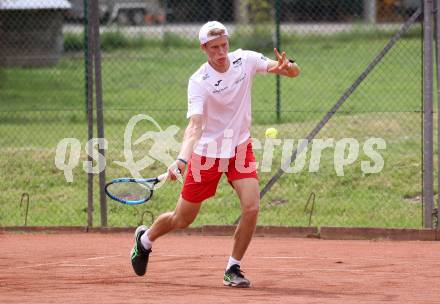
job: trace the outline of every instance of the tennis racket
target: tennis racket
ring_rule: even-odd
[[[110,182],[106,184],[105,188],[105,192],[107,196],[116,201],[124,204],[131,205],[143,204],[151,199],[156,185],[163,181],[167,180],[168,176],[168,173],[165,173],[153,178],[142,179],[136,178],[120,178],[114,179]]]

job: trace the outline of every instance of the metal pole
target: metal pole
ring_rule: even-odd
[[[277,49],[280,50],[280,0],[275,0],[275,44]],[[281,84],[280,75],[276,75],[276,116],[278,123],[281,119],[281,90],[280,86]]]
[[[90,140],[93,138],[93,34],[93,28],[89,23],[91,15],[91,1],[85,0],[83,1],[84,9],[84,47],[85,69],[85,90],[88,133],[88,151],[92,151],[92,145]],[[88,161],[89,163],[87,179],[87,227],[89,228],[93,227],[93,179],[94,175],[92,172],[92,165],[93,158],[88,154]]]
[[[436,60],[436,64],[437,90],[438,105],[437,118],[437,129],[440,125],[440,52],[439,48],[440,38],[440,0],[436,0],[434,3],[434,8],[435,16],[434,14],[435,22],[435,42]],[[436,220],[437,226],[435,228],[440,229],[438,217],[438,212],[440,208],[440,202],[438,194],[437,197],[437,207]],[[437,135],[438,143],[437,141],[438,149],[438,154],[440,150],[440,132],[437,130]],[[440,190],[440,175],[438,175],[437,185]],[[440,172],[440,163],[438,163],[438,172]]]
[[[97,119],[97,135],[100,141],[104,139],[104,130],[103,109],[102,90],[101,67],[100,37],[99,24],[99,13],[98,1],[92,1],[93,5],[93,19],[94,29],[93,33],[94,37],[94,52],[95,74],[96,105]],[[107,204],[105,192],[104,190],[106,177],[105,170],[105,164],[98,163],[98,167],[100,170],[99,176],[100,196],[100,204],[101,224],[102,228],[107,226]],[[105,157],[105,150],[103,147],[103,143],[100,142],[98,150],[101,155]]]
[[[424,12],[423,35],[423,195],[422,195],[424,206],[424,228],[432,228],[433,196],[433,91],[433,63],[432,56],[433,20],[433,0],[424,0]]]

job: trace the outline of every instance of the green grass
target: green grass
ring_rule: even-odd
[[[324,150],[318,173],[308,173],[308,160],[303,170],[296,174],[285,174],[261,202],[260,224],[283,225],[309,225],[309,213],[303,212],[307,199],[313,191],[316,195],[315,211],[312,217],[311,225],[327,225],[397,227],[421,227],[421,201],[410,199],[420,195],[421,181],[419,114],[407,114],[403,121],[400,113],[387,113],[375,114],[337,115],[324,129],[318,138],[332,138],[336,141],[343,137],[357,138],[361,146],[371,136],[384,138],[387,143],[387,150],[381,151],[385,164],[381,173],[365,175],[360,171],[360,161],[370,159],[360,150],[359,160],[345,168],[345,177],[337,176],[333,164],[333,149]],[[86,175],[82,168],[82,162],[87,158],[83,149],[81,161],[73,173],[74,183],[65,182],[63,172],[54,167],[55,147],[58,139],[65,137],[79,137],[84,150],[86,130],[83,123],[69,123],[69,132],[64,128],[57,128],[60,123],[46,123],[41,121],[23,126],[23,130],[33,129],[32,136],[24,137],[21,142],[4,140],[12,130],[19,131],[15,125],[3,124],[0,133],[3,148],[0,169],[4,176],[9,176],[0,187],[2,194],[0,201],[1,210],[0,223],[4,225],[15,225],[24,223],[24,205],[20,209],[19,204],[22,193],[29,193],[31,202],[28,220],[29,225],[84,225],[86,221]],[[148,209],[156,215],[173,208],[179,192],[179,184],[169,183],[157,192],[152,204],[132,208],[109,201],[109,224],[116,226],[136,225],[140,219],[139,212]],[[238,200],[223,178],[216,197],[206,202],[194,225],[232,223],[239,214]],[[128,171],[113,162],[123,160],[123,135],[125,124],[108,123],[106,130],[109,147],[107,153],[107,178],[129,175]],[[303,138],[304,131],[310,129],[311,122],[279,124],[280,138]],[[280,165],[281,147],[276,147],[271,172],[260,172],[261,186],[265,184]],[[166,168],[157,162],[142,172],[146,176],[158,174]],[[262,135],[267,125],[257,125],[252,129],[253,137],[260,140],[264,146],[265,141]],[[149,146],[134,147],[135,160],[143,158]],[[99,223],[99,200],[95,194],[95,223]],[[262,159],[262,149],[255,149],[258,161]],[[128,118],[132,113],[117,113]],[[272,206],[281,200],[286,202],[282,205]],[[51,137],[44,135],[49,129]],[[138,138],[140,134],[135,133],[134,138]],[[387,123],[379,124],[378,119]],[[178,137],[182,137],[182,129]]]
[[[420,42],[415,35],[410,35],[401,40],[364,82],[317,137],[340,139],[348,136],[357,139],[362,146],[368,137],[384,137],[388,148],[381,153],[385,161],[384,169],[378,174],[364,175],[360,169],[360,161],[369,159],[361,149],[358,161],[345,169],[345,176],[337,177],[333,164],[333,149],[324,150],[318,173],[308,173],[308,161],[304,170],[296,174],[285,174],[261,202],[260,224],[281,225],[309,225],[309,213],[303,210],[312,191],[317,196],[310,224],[377,227],[421,227],[421,204],[419,198],[421,191],[421,77]],[[68,53],[55,67],[34,69],[9,68],[2,71],[5,80],[0,91],[0,171],[5,179],[0,186],[0,225],[19,225],[24,223],[25,207],[20,205],[21,194],[28,193],[30,197],[28,225],[85,225],[87,221],[87,177],[81,165],[86,158],[84,150],[87,133],[84,109],[84,66],[80,53]],[[281,79],[281,121],[277,123],[275,108],[275,78],[270,76],[256,76],[253,88],[253,122],[252,135],[264,144],[264,129],[275,125],[280,131],[280,138],[303,139],[363,70],[385,44],[389,34],[359,36],[311,37],[285,36],[283,45],[288,54],[295,58],[302,68],[301,77],[294,79]],[[113,162],[123,160],[123,139],[124,129],[130,117],[139,113],[150,114],[164,129],[173,123],[181,128],[177,139],[181,140],[185,123],[187,79],[205,59],[199,50],[183,44],[179,48],[167,47],[157,43],[149,45],[139,42],[128,49],[113,48],[103,53],[103,86],[106,126],[105,135],[109,142],[107,157],[107,178],[128,175],[128,171],[118,166]],[[170,183],[157,192],[151,205],[129,207],[108,201],[109,224],[113,226],[133,226],[139,223],[143,210],[149,209],[156,217],[162,212],[173,209],[179,192],[179,185]],[[223,178],[216,197],[204,203],[200,214],[193,225],[214,224],[231,224],[240,214],[236,196]],[[74,171],[74,183],[65,182],[63,173],[54,166],[55,146],[64,137],[77,137],[82,145],[81,161]],[[260,185],[264,185],[280,165],[281,147],[276,147],[271,173],[260,172]],[[156,163],[142,172],[148,176],[162,172],[165,167]],[[137,159],[142,158],[150,149],[148,144],[133,148]],[[99,199],[95,190],[95,225],[99,225]],[[136,131],[137,136],[152,126],[142,124]],[[257,160],[262,160],[262,150],[256,149]],[[176,37],[168,37],[169,45],[175,44]]]

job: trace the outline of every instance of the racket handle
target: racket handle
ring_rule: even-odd
[[[175,173],[176,173],[177,180],[181,183],[183,183],[183,177],[180,169],[178,168],[177,168]]]
[[[157,178],[159,181],[163,181],[167,179],[169,175],[167,171],[166,173],[164,173],[158,176]],[[181,176],[181,172],[180,169],[176,168],[176,169],[175,173],[177,177]]]
[[[167,179],[168,177],[168,172],[167,172],[165,173],[164,173],[160,175],[157,177],[158,181],[163,181]]]

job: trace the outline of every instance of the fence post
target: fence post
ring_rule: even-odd
[[[98,152],[105,158],[104,139],[104,131],[103,108],[102,92],[101,65],[100,37],[99,25],[100,21],[98,1],[92,1],[93,19],[94,52],[95,82],[96,104],[97,133],[99,144]],[[101,223],[102,228],[107,226],[107,203],[104,189],[106,176],[105,171],[105,165],[101,163],[98,163],[99,172],[100,205]]]
[[[433,87],[432,47],[433,31],[432,23],[433,15],[433,0],[424,0],[423,45],[423,199],[424,213],[423,222],[424,228],[432,228],[433,196],[433,91],[432,93]]]
[[[92,151],[93,125],[93,34],[93,27],[89,22],[91,14],[91,2],[87,0],[83,0],[84,10],[84,43],[85,75],[85,86],[86,108],[87,115],[88,145],[88,151]],[[93,181],[94,175],[91,168],[93,159],[89,152],[87,159],[89,164],[87,174],[87,227],[89,228],[93,227]]]
[[[280,0],[275,0],[275,45],[278,50],[280,50]],[[276,75],[276,115],[277,121],[278,123],[281,119],[281,98],[280,93],[281,95],[280,82],[280,75]]]
[[[440,0],[436,0],[434,3],[434,9],[435,13],[434,17],[435,21],[435,30],[434,28],[435,36],[435,42],[436,62],[435,66],[436,66],[437,93],[438,103],[437,110],[438,108],[437,115],[437,123],[438,121],[437,128],[440,126],[440,68],[440,52],[439,48],[440,40]],[[436,229],[440,229],[438,218],[438,211],[440,208],[440,204],[439,197],[437,194],[437,202],[436,225],[437,223]],[[440,132],[437,132],[438,146],[438,152],[439,154],[440,148]],[[440,175],[438,175],[437,185],[440,190]],[[440,163],[438,163],[437,172],[440,172]],[[437,153],[437,159],[438,155]]]

